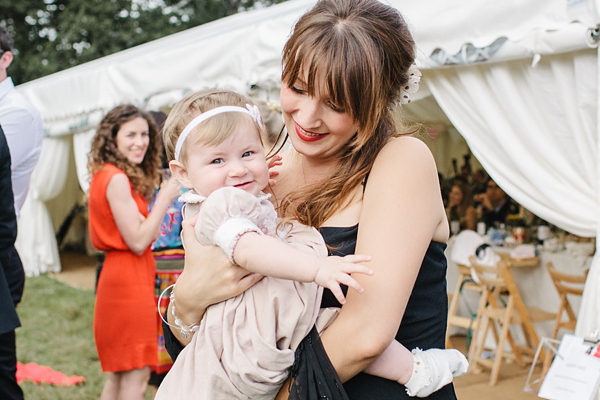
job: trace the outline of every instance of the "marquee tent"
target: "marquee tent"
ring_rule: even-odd
[[[446,117],[466,140],[477,159],[505,191],[518,202],[538,216],[579,236],[598,237],[600,233],[600,127],[598,123],[598,31],[600,0],[385,0],[403,12],[413,31],[418,48],[418,65],[424,71],[420,99],[407,107],[408,112],[421,110]],[[29,275],[60,269],[53,225],[47,207],[49,203],[73,204],[74,200],[53,201],[74,174],[68,163],[72,153],[79,184],[86,190],[85,162],[91,135],[103,114],[118,103],[130,102],[151,110],[172,104],[187,91],[216,86],[228,88],[276,101],[279,86],[280,51],[295,21],[315,0],[291,0],[268,8],[241,13],[102,58],[22,85],[17,88],[41,111],[46,133],[42,154],[19,225],[18,247]],[[585,336],[600,325],[600,258],[594,257],[586,286],[577,331]]]

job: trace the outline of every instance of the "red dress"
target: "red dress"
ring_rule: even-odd
[[[156,318],[157,308],[154,302],[154,281],[155,263],[149,246],[142,255],[137,255],[130,250],[119,232],[106,197],[107,185],[114,174],[125,173],[110,163],[106,165],[94,175],[90,185],[88,206],[90,238],[93,245],[96,249],[107,252],[98,284],[94,313],[94,337],[103,372],[116,372],[157,365],[157,333]],[[145,197],[132,189],[131,193],[142,215],[148,216],[148,205]]]

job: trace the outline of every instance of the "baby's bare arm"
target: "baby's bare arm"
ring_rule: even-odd
[[[294,280],[302,282],[315,282],[320,285],[329,288],[343,304],[345,300],[339,285],[344,284],[360,292],[362,288],[349,274],[354,273],[372,274],[371,270],[359,263],[370,261],[370,256],[354,255],[343,257],[318,257],[317,255],[299,250],[275,238],[253,232],[248,232],[241,236],[236,245],[233,254],[235,262],[243,268],[260,274],[278,278]]]

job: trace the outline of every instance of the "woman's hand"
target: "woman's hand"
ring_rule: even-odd
[[[184,269],[177,281],[175,289],[176,316],[181,319],[184,325],[189,326],[199,322],[208,306],[234,297],[248,289],[261,279],[262,275],[251,273],[236,265],[232,264],[220,248],[216,246],[203,246],[196,238],[194,227],[198,216],[188,220],[184,220],[182,224],[185,253]],[[179,331],[173,328],[174,333],[182,344],[187,344],[191,339],[182,339]],[[168,315],[169,323],[173,324],[172,317],[170,309]]]
[[[157,195],[157,202],[159,197],[164,198],[164,199],[168,205],[179,196],[181,192],[181,186],[178,181],[175,177],[172,177],[163,181],[160,186],[160,189]]]

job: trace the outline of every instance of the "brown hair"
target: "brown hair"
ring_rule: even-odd
[[[293,192],[282,202],[281,213],[295,218],[305,224],[318,227],[335,212],[343,206],[354,189],[363,182],[377,155],[390,138],[398,134],[392,114],[402,88],[407,84],[409,77],[408,71],[415,58],[414,41],[402,16],[397,10],[376,0],[320,0],[314,7],[300,18],[283,50],[283,64],[282,83],[291,88],[299,77],[305,79],[309,96],[319,95],[318,90],[326,90],[332,102],[346,111],[359,125],[358,131],[347,145],[335,173],[329,179],[326,186],[313,186]],[[325,87],[316,87],[319,83]]]
[[[461,201],[456,210],[450,210],[455,211],[460,218],[465,217],[467,209],[473,205],[473,198],[472,191],[469,185],[463,182],[459,182],[452,183],[451,189],[457,187],[461,191],[462,197]]]
[[[231,91],[210,89],[189,93],[173,107],[165,122],[163,132],[163,139],[166,155],[169,160],[173,160],[177,141],[181,133],[194,118],[211,109],[222,106],[237,106],[245,108],[246,104],[253,104],[245,96]],[[255,124],[260,139],[264,128],[259,127],[252,117],[243,113],[228,113],[218,114],[204,121],[200,125],[202,129],[202,135],[200,139],[207,145],[217,145],[223,141],[235,131],[242,121]],[[185,162],[187,156],[186,151],[186,143],[199,132],[196,126],[181,148],[180,161]]]
[[[159,172],[161,149],[157,126],[152,116],[148,113],[132,105],[120,105],[109,111],[101,121],[92,142],[92,148],[88,156],[88,170],[91,179],[95,173],[101,169],[105,163],[110,163],[123,170],[131,182],[133,189],[147,197],[151,195],[159,180]],[[149,129],[149,145],[141,165],[132,164],[117,148],[116,136],[121,126],[125,123],[139,116],[147,121]]]

